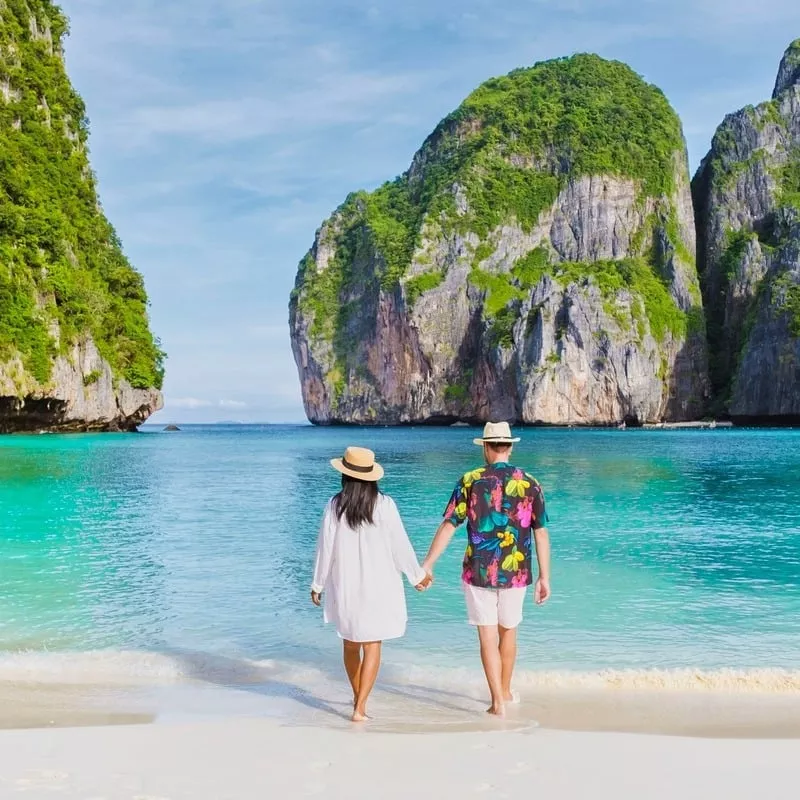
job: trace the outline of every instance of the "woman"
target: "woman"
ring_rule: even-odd
[[[330,464],[342,474],[342,490],[327,503],[320,530],[311,595],[312,602],[320,607],[324,595],[324,621],[334,624],[343,644],[344,665],[353,691],[354,701],[353,722],[362,722],[367,719],[366,705],[380,666],[382,641],[402,637],[405,633],[407,613],[401,573],[420,591],[428,587],[433,580],[420,566],[393,499],[379,492],[378,483],[385,473],[370,449],[349,447],[341,459],[333,459]]]

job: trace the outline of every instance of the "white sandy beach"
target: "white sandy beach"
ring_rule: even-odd
[[[770,798],[776,800],[797,797],[798,743],[793,740],[719,740],[637,735],[564,732],[537,729],[527,732],[420,734],[387,734],[285,725],[267,719],[228,719],[201,723],[0,732],[0,797],[155,800],[310,797],[345,798],[458,798],[479,797],[630,798],[634,800],[669,798]]]
[[[605,686],[524,688],[520,705],[510,708],[507,720],[496,720],[483,713],[486,703],[479,686],[438,687],[390,682],[378,685],[371,710],[376,719],[362,727],[347,722],[347,691],[343,682],[289,684],[276,680],[274,669],[264,666],[236,685],[208,680],[126,686],[68,683],[0,683],[0,797],[154,800],[210,800],[300,797],[351,798],[437,798],[550,796],[570,800],[583,798],[682,799],[796,798],[800,744],[800,697],[790,682],[753,682],[751,691],[709,690],[681,675],[682,690]]]

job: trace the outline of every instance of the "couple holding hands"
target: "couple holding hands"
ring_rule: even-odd
[[[407,614],[401,575],[422,592],[433,583],[433,568],[449,544],[458,526],[466,521],[468,538],[463,564],[462,579],[469,623],[478,629],[481,659],[491,696],[489,713],[503,716],[506,704],[516,699],[510,687],[516,658],[516,630],[521,622],[527,587],[534,585],[534,601],[541,606],[550,597],[550,551],[543,488],[532,476],[510,463],[515,439],[507,422],[489,423],[485,425],[483,437],[474,440],[484,451],[484,465],[464,474],[456,485],[424,562],[420,565],[393,498],[379,492],[378,483],[385,473],[370,449],[352,447],[330,464],[342,474],[342,490],[327,503],[320,528],[311,594],[312,603],[324,606],[324,620],[334,625],[343,643],[344,666],[353,691],[353,722],[367,721],[366,706],[380,667],[382,641],[404,636]],[[533,552],[538,562],[538,576],[533,575]]]

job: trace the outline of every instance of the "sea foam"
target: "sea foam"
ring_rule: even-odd
[[[123,685],[164,684],[198,681],[232,686],[276,682],[308,687],[343,679],[338,664],[316,666],[284,660],[255,660],[225,655],[186,651],[166,653],[159,652],[107,650],[81,653],[28,651],[0,655],[0,680],[40,683]],[[686,668],[682,669],[642,669],[585,671],[519,670],[515,676],[515,684],[521,691],[574,690],[730,692],[763,693],[800,693],[800,670],[760,668],[708,670]],[[411,685],[442,691],[484,685],[479,669],[427,667],[387,662],[380,679],[388,684]]]

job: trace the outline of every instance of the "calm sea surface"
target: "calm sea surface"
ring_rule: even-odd
[[[45,659],[77,654],[142,653],[165,655],[190,652],[246,660],[335,665],[339,642],[307,599],[319,516],[339,480],[327,463],[350,443],[373,447],[387,470],[383,488],[396,499],[418,553],[423,557],[457,477],[479,462],[480,451],[471,444],[474,432],[464,429],[315,429],[308,427],[190,427],[174,434],[152,429],[137,435],[0,437],[0,664],[24,652]],[[521,668],[529,670],[800,668],[800,430],[650,431],[524,430],[513,460],[538,477],[547,495],[554,558],[552,602],[542,609],[529,604],[522,630]],[[473,631],[466,625],[458,573],[465,538],[462,531],[441,563],[434,588],[423,596],[410,591],[408,637],[385,648],[387,661],[395,668],[478,668]]]

